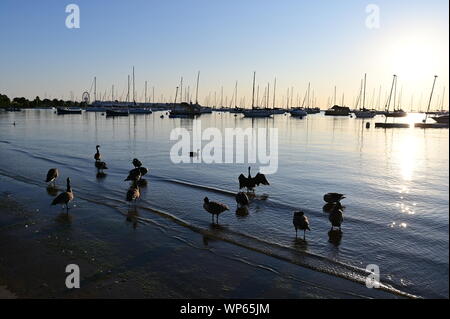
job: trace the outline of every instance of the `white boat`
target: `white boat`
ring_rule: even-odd
[[[307,111],[306,111],[302,108],[294,108],[290,110],[290,112],[291,116],[296,117],[303,117],[308,115]]]

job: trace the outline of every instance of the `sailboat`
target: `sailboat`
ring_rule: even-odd
[[[364,77],[363,97],[363,101],[362,105],[363,107],[359,110],[355,110],[354,113],[357,119],[358,118],[373,118],[376,114],[374,111],[366,109],[365,107],[365,103],[366,85],[366,73]]]
[[[248,110],[243,110],[244,117],[260,118],[269,117],[273,114],[273,110],[268,108],[263,108],[255,107],[254,105],[255,85],[255,80],[256,72],[254,72],[253,83],[252,102],[252,108]]]
[[[394,90],[394,110],[391,112],[388,110],[385,111],[384,114],[387,117],[405,117],[407,116],[407,112],[406,112],[400,108],[401,109],[396,109],[396,99],[397,81],[397,77],[398,76],[394,75],[394,82],[393,84],[395,89]]]
[[[303,107],[305,100],[306,96],[308,96],[308,103],[309,105],[309,100],[310,82],[308,85],[307,92],[304,99],[303,98],[302,106],[300,107],[295,107],[290,110],[290,114],[292,115],[290,116],[303,118],[303,117],[308,115],[308,113]]]

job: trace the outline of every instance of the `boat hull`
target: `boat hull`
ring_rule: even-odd
[[[67,109],[57,108],[57,113],[58,115],[75,114],[82,114],[82,110],[80,109]]]

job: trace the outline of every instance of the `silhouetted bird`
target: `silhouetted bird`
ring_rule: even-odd
[[[95,163],[95,167],[100,171],[98,172],[102,172],[104,169],[108,169],[108,168],[105,162],[101,161],[96,161]]]
[[[131,170],[130,170],[129,174],[125,180],[126,181],[131,181],[136,182],[140,180],[142,176],[140,169],[141,168],[136,168]]]
[[[217,219],[217,223],[218,225],[218,220],[219,214],[223,213],[225,211],[229,210],[229,208],[227,205],[209,200],[208,197],[205,197],[204,200],[203,208],[212,215],[212,219],[214,224],[214,216],[215,214]]]
[[[133,183],[127,192],[126,199],[129,202],[135,201],[140,198],[140,192],[139,188],[136,183]]]
[[[132,162],[133,166],[136,168],[138,168],[142,166],[142,162],[136,158],[134,158]]]
[[[236,201],[239,207],[240,206],[245,206],[249,205],[249,199],[247,195],[243,192],[238,192],[235,197]]]
[[[46,183],[55,182],[59,175],[59,172],[57,168],[52,168],[48,171],[46,179]]]
[[[251,167],[248,167],[248,177],[246,177],[242,174],[238,177],[239,183],[239,188],[241,189],[245,187],[248,191],[250,190],[254,190],[255,186],[259,186],[260,184],[265,185],[270,185],[266,178],[264,174],[259,173],[254,177],[251,176]]]
[[[305,213],[300,211],[298,212],[294,212],[293,218],[293,222],[296,232],[296,238],[297,236],[297,230],[299,229],[304,231],[304,234],[303,239],[305,239],[305,236],[306,230],[310,230],[308,218],[303,214]]]
[[[329,217],[329,221],[330,221],[332,226],[331,229],[332,231],[333,229],[333,227],[338,227],[340,231],[341,229],[341,225],[343,222],[343,213],[341,209],[338,208],[340,207],[335,206],[333,210],[330,214]]]
[[[101,157],[101,155],[99,151],[100,145],[96,145],[96,152],[94,156],[94,158],[96,161],[100,161]]]
[[[51,205],[61,204],[65,204],[67,211],[68,214],[68,203],[73,200],[74,196],[71,186],[70,182],[70,178],[67,178],[67,187],[65,192],[61,193],[52,201]]]
[[[345,198],[344,194],[336,193],[326,193],[323,198],[325,202],[330,203],[338,202],[343,199]]]

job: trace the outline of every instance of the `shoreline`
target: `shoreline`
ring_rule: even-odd
[[[160,298],[227,298],[228,294],[221,295],[213,292],[218,288],[206,282],[197,284],[203,291],[181,288],[180,283],[170,282],[171,270],[158,271],[146,268],[136,269],[122,266],[122,260],[116,266],[100,261],[101,257],[96,254],[86,254],[77,251],[78,244],[69,243],[47,232],[46,227],[38,220],[39,214],[24,207],[15,200],[14,195],[4,195],[0,196],[0,247],[5,258],[0,259],[0,286],[6,287],[0,290],[0,298]],[[261,270],[260,278],[254,278],[256,283],[265,287],[261,293],[252,285],[243,297],[268,298],[321,298],[402,298],[383,291],[370,291],[360,285],[347,280],[326,275],[301,267],[291,265],[301,275],[304,291],[300,294],[266,283],[267,269]],[[68,290],[64,285],[66,275],[63,270],[68,263],[75,263],[82,269],[81,284],[83,289]],[[203,266],[199,258],[193,258],[193,276],[204,276],[197,268]],[[216,266],[220,265],[225,273],[239,272],[235,265],[228,265],[219,262]],[[322,278],[320,284],[305,288],[304,283],[310,283],[314,277]],[[258,256],[265,262],[278,262],[267,256]],[[211,244],[222,246],[230,245],[212,239]],[[216,285],[227,285],[226,279],[220,279]],[[239,295],[232,294],[230,298],[239,298]],[[254,254],[243,249],[248,255]],[[215,267],[207,265],[207,269]],[[189,286],[188,282],[183,284]]]

